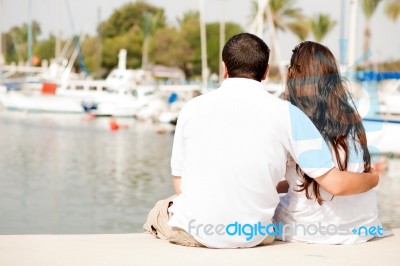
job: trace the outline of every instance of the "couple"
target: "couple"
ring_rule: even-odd
[[[314,42],[303,42],[294,49],[287,75],[286,93],[288,101],[281,100],[266,92],[261,82],[267,76],[270,49],[260,38],[251,34],[244,33],[233,36],[223,48],[224,80],[219,89],[193,99],[187,103],[180,113],[175,133],[171,162],[174,187],[177,195],[165,200],[159,201],[149,215],[144,229],[158,237],[180,245],[216,248],[242,248],[270,244],[276,238],[287,241],[336,244],[362,243],[374,237],[365,230],[361,233],[351,231],[363,227],[375,227],[376,231],[382,230],[378,215],[375,192],[370,190],[378,184],[379,177],[371,168],[371,160],[367,146],[366,135],[360,116],[353,105],[340,75],[333,55],[326,47]],[[278,197],[280,192],[285,192],[286,196]]]

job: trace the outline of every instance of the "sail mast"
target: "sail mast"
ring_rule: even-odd
[[[207,57],[206,36],[206,32],[204,16],[204,0],[199,0],[199,4],[200,24],[201,44],[201,53],[202,69],[202,73],[203,89],[207,89],[208,85],[208,77],[209,73],[207,61]]]
[[[347,64],[347,68],[348,68],[353,64],[355,63],[355,57],[356,43],[357,23],[358,3],[360,1],[356,0],[351,0],[350,22],[349,43],[349,50]]]
[[[0,0],[0,65],[4,64],[4,59],[2,51],[2,22],[3,14],[2,16],[3,10],[3,0]],[[0,74],[1,76],[1,72]]]
[[[222,63],[222,53],[225,42],[225,24],[224,7],[225,9],[224,2],[226,0],[220,0],[220,5],[221,3],[220,9],[221,7],[220,24],[220,38],[219,56],[220,60],[219,61],[219,81],[222,82],[223,78],[223,71],[224,71]]]
[[[61,51],[61,18],[62,14],[61,9],[61,0],[58,0],[57,3],[56,29],[55,38],[55,58],[59,58]]]
[[[32,60],[32,0],[28,0],[29,4],[28,5],[28,45],[27,54],[28,66],[31,66]]]
[[[281,55],[279,43],[273,19],[273,16],[269,1],[270,0],[265,0],[267,1],[266,6],[266,10],[268,26],[272,42],[273,47],[273,51],[275,54],[275,59],[278,67],[282,82],[286,81],[285,80],[285,71],[281,61]]]

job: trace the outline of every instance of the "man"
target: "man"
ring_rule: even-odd
[[[269,94],[260,82],[266,78],[268,70],[269,47],[255,35],[244,33],[232,37],[224,47],[222,56],[224,65],[224,81],[219,89],[191,100],[181,111],[175,133],[171,164],[174,186],[178,196],[158,203],[149,216],[146,229],[177,244],[192,246],[204,246],[214,248],[230,248],[251,247],[268,244],[273,241],[274,230],[270,223],[279,199],[276,186],[285,173],[288,156],[294,158],[303,172],[313,178],[325,189],[333,195],[344,195],[364,192],[377,185],[379,177],[375,174],[359,174],[340,171],[334,167],[330,151],[319,133],[307,116],[294,106]],[[299,140],[296,136],[300,132],[305,132],[313,139]]]

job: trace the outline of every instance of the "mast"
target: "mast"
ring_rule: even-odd
[[[61,0],[58,0],[57,3],[57,16],[56,21],[55,44],[55,58],[57,58],[60,56],[61,50],[61,21],[60,23],[62,14],[61,9]]]
[[[345,0],[341,0],[340,9],[340,38],[339,42],[340,54],[340,68],[342,72],[345,68],[346,62],[346,56],[348,41],[345,37],[345,21],[346,17],[345,15],[346,13],[346,9]]]
[[[142,55],[142,64],[141,68],[144,70],[147,70],[148,66],[149,44],[150,46],[150,37],[152,25],[151,25],[153,17],[149,12],[145,12],[144,16],[145,20],[144,33],[143,50]]]
[[[28,45],[27,54],[28,66],[31,66],[32,60],[32,0],[28,0],[29,4],[28,2]]]
[[[224,1],[226,0],[220,0],[221,15],[220,16],[221,20],[220,21],[220,38],[219,43],[220,41],[219,54],[219,77],[219,81],[222,82],[223,78],[223,71],[224,71],[222,63],[222,53],[225,42],[225,26],[224,7]]]
[[[2,51],[2,22],[3,14],[2,16],[3,11],[3,7],[2,2],[4,0],[0,0],[0,65],[4,64],[4,59]],[[1,71],[0,74],[1,76]]]
[[[266,10],[268,26],[269,29],[272,42],[273,50],[275,53],[275,59],[278,66],[282,82],[286,81],[285,80],[285,73],[284,68],[281,62],[281,55],[280,48],[276,31],[273,20],[273,15],[270,7],[269,0],[265,0],[267,1],[266,6]]]
[[[276,31],[273,21],[272,12],[270,7],[269,0],[258,0],[257,5],[257,13],[251,27],[251,32],[253,33],[262,39],[264,39],[264,28],[265,24],[264,17],[265,13],[267,16],[267,22],[270,36],[272,44],[272,53],[274,53],[276,62],[278,66],[279,71],[282,81],[286,80],[285,79],[285,73],[283,65],[281,63],[281,57],[280,48]]]
[[[97,77],[100,77],[101,75],[102,54],[102,29],[101,12],[101,8],[102,7],[98,6],[97,11],[98,26],[97,39]]]
[[[358,4],[359,0],[351,0],[350,18],[350,22],[349,43],[349,50],[347,64],[347,68],[348,68],[353,64],[355,63],[355,58],[356,42],[357,24]]]
[[[199,0],[199,5],[200,23],[201,43],[201,48],[202,68],[202,73],[203,89],[207,89],[208,85],[208,76],[209,72],[207,62],[207,57],[206,36],[206,32],[204,16],[204,0]]]

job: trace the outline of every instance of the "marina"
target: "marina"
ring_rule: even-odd
[[[89,0],[27,1],[23,4],[8,0],[0,0],[0,266],[29,265],[251,265],[371,265],[374,260],[383,265],[397,265],[399,260],[400,228],[400,38],[397,33],[400,26],[400,0],[251,0],[180,1],[166,0],[109,1]],[[263,246],[261,228],[251,227],[250,242],[243,221],[252,225],[255,217],[282,225],[285,219],[276,218],[280,213],[293,225],[298,226],[325,224],[326,232],[306,232],[311,237],[287,239]],[[349,174],[326,168],[331,158],[328,150],[315,153],[323,140],[308,139],[308,129],[316,139],[309,117],[335,156],[349,159],[344,163],[336,160],[339,169],[346,170],[355,158],[345,147],[353,147],[352,141],[364,143],[364,170],[369,168],[368,150],[371,155],[371,167],[379,173],[379,184],[376,174]],[[223,226],[233,218],[241,228],[229,237],[220,237],[206,231],[211,222]],[[319,206],[297,191],[300,165],[306,175],[303,185],[313,185],[312,197],[323,204],[331,194],[333,202]],[[311,155],[313,165],[325,165],[318,169],[300,164],[303,154]],[[284,103],[276,98],[291,102],[299,108],[287,115]],[[205,233],[191,233],[191,223],[197,219]],[[377,228],[383,230],[382,237],[370,239],[368,234]],[[190,219],[188,230],[177,231],[164,223],[183,228]],[[179,193],[173,202],[157,202]],[[156,238],[153,234],[174,241],[177,246]],[[349,228],[344,236],[336,229],[344,225]],[[289,125],[281,122],[302,118]],[[238,86],[250,88],[246,95]],[[182,247],[194,243],[202,248]],[[328,230],[331,226],[336,230],[332,235]],[[193,105],[183,108],[193,98]],[[285,180],[274,187],[275,180]],[[367,236],[359,234],[364,227]]]

